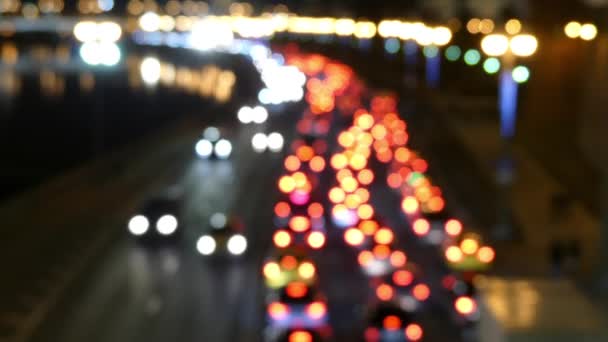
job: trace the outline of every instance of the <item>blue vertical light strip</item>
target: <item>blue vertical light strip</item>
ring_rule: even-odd
[[[404,53],[406,65],[410,66],[414,66],[417,64],[418,46],[416,42],[411,40],[407,40],[404,44],[403,49],[404,49]]]
[[[431,88],[435,89],[439,87],[440,80],[440,76],[441,58],[439,54],[430,57],[426,57],[426,78],[427,86]]]
[[[508,139],[513,138],[515,134],[516,120],[517,119],[518,85],[513,79],[512,72],[508,67],[501,72],[499,83],[499,99],[500,121],[500,133],[502,137]]]
[[[358,45],[359,49],[364,50],[362,51],[368,52],[371,50],[372,44],[372,40],[370,39],[364,38],[360,38],[362,39],[358,39]]]

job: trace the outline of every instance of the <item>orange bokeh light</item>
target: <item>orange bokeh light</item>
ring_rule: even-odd
[[[391,300],[392,299],[394,295],[394,291],[393,289],[390,285],[386,284],[382,284],[377,287],[376,292],[377,296],[380,300],[387,301]]]
[[[285,158],[284,165],[285,169],[289,171],[296,171],[300,168],[301,164],[300,160],[294,155],[290,155]]]

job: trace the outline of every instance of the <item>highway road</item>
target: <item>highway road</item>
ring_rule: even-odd
[[[109,230],[118,232],[95,259],[90,262],[46,315],[31,340],[36,342],[169,341],[263,341],[265,324],[265,288],[262,283],[261,268],[263,259],[270,251],[273,230],[272,215],[277,196],[276,183],[282,169],[283,153],[254,153],[251,146],[253,133],[278,131],[284,134],[286,150],[294,137],[294,123],[303,111],[302,105],[289,105],[270,117],[269,123],[254,125],[239,125],[234,112],[224,109],[213,124],[223,129],[233,144],[233,154],[230,160],[202,160],[195,156],[193,139],[180,139],[165,160],[170,163],[170,177],[159,175],[155,180],[156,166],[140,168],[130,174],[132,178],[144,177],[158,191],[170,186],[183,190],[183,234],[178,244],[151,248],[135,242],[127,232],[126,224],[137,203],[130,201],[122,203],[120,195],[109,198],[116,210],[111,214],[118,218]],[[312,255],[319,268],[321,288],[328,298],[330,321],[334,331],[334,341],[354,341],[361,339],[364,326],[365,309],[369,296],[368,280],[359,270],[355,251],[344,245],[340,230],[330,229],[328,247]],[[207,230],[209,217],[216,211],[238,216],[245,224],[250,249],[243,258],[205,258],[197,253],[195,246],[197,238]],[[408,256],[424,268],[427,277],[437,283],[442,269],[436,250],[417,245],[409,234],[399,210],[399,197],[379,182],[371,188],[372,202],[380,214],[395,230]],[[422,316],[427,341],[458,342],[460,331],[452,325],[445,311],[448,302],[438,296],[431,310]],[[340,127],[335,127],[328,138],[331,148]],[[145,154],[153,154],[156,147],[152,144]],[[328,181],[321,185],[322,192],[328,190]],[[205,127],[204,123],[195,129],[202,132]],[[162,91],[153,96],[163,96]]]

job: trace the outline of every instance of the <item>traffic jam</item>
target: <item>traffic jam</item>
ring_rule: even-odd
[[[268,293],[266,307],[268,340],[299,342],[332,340],[330,300],[323,292],[323,277],[318,273],[317,258],[320,250],[334,248],[333,244],[344,244],[355,250],[360,270],[368,279],[370,299],[365,305],[366,325],[362,338],[366,341],[419,341],[424,339],[425,328],[418,318],[423,310],[428,310],[433,297],[449,298],[450,305],[443,308],[463,330],[473,327],[480,316],[473,281],[476,275],[488,269],[495,257],[494,249],[484,245],[479,234],[468,231],[459,220],[450,214],[441,190],[428,176],[429,165],[420,155],[408,147],[407,123],[398,115],[396,96],[370,91],[348,66],[317,54],[307,54],[287,49],[285,56],[288,65],[295,65],[307,75],[305,99],[307,106],[296,125],[297,135],[286,152],[283,175],[276,182],[281,195],[274,208],[273,247],[263,265],[262,272]],[[382,187],[389,188],[400,197],[400,226],[390,226],[374,207],[375,190]],[[444,267],[439,279],[424,278],[425,271],[403,246],[401,239],[433,249],[432,257],[441,261]]]
[[[426,335],[424,315],[440,310],[463,335],[473,334],[480,312],[474,282],[476,276],[489,269],[495,258],[495,249],[484,244],[481,235],[464,227],[462,222],[451,214],[441,188],[433,183],[428,171],[432,167],[417,151],[410,149],[408,126],[398,111],[398,99],[394,94],[370,90],[349,66],[318,54],[301,53],[296,45],[288,45],[275,52],[259,53],[259,46],[253,46],[249,54],[264,80],[275,79],[265,89],[276,102],[305,100],[303,112],[295,124],[295,137],[287,142],[278,131],[269,134],[257,133],[251,139],[253,152],[283,152],[282,173],[276,182],[278,198],[274,206],[271,249],[267,251],[260,272],[265,289],[265,321],[264,340],[298,342],[336,340],[332,325],[332,298],[323,291],[327,276],[319,271],[319,259],[326,250],[345,248],[351,251],[359,273],[366,279],[368,298],[362,303],[365,326],[359,330],[364,341],[423,341]],[[141,211],[128,222],[128,231],[139,240],[174,240],[180,236],[178,205],[180,195],[168,193],[146,202]],[[194,245],[201,256],[219,255],[241,257],[250,249],[243,223],[222,213],[214,213],[209,220],[210,232],[200,236]],[[194,148],[197,157],[203,160],[223,160],[231,157],[233,146],[216,127],[207,127]],[[264,123],[270,115],[263,106],[241,108],[237,116],[241,123]],[[264,65],[275,65],[267,62],[278,55],[284,60],[286,70],[297,85],[287,93],[280,85],[281,77],[275,66],[264,71]],[[293,67],[306,76],[302,97],[298,95],[299,78]],[[399,204],[386,213],[386,200]]]

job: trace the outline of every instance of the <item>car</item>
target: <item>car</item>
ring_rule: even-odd
[[[358,262],[362,269],[363,273],[371,277],[376,277],[388,274],[397,268],[404,266],[407,261],[407,257],[406,253],[396,248],[392,245],[374,244],[374,245],[359,252],[358,257]]]
[[[270,292],[267,299],[267,322],[269,327],[275,329],[302,328],[320,330],[324,330],[328,329],[328,317],[327,306],[325,298],[320,291],[315,285],[311,285],[298,281],[292,281],[278,291]]]
[[[181,200],[180,196],[166,192],[168,193],[156,194],[147,198],[133,216],[128,220],[127,227],[129,233],[140,241],[148,241],[169,240],[174,239],[179,235],[181,226],[180,222]]]
[[[409,262],[405,265],[400,267],[385,275],[371,278],[370,283],[373,295],[371,302],[390,302],[408,312],[417,312],[423,309],[431,294],[430,287],[423,281],[420,267],[413,263]]]
[[[356,226],[346,229],[343,234],[345,242],[349,245],[361,250],[369,249],[377,245],[390,245],[395,243],[395,236],[394,232],[390,227],[384,226],[375,218],[365,220],[360,220]]]
[[[313,261],[307,257],[307,253],[301,249],[293,248],[286,248],[276,252],[265,261],[263,268],[263,273],[266,286],[272,289],[280,289],[292,282],[301,282],[308,285],[312,285],[316,283],[317,279],[317,270]]]
[[[447,266],[453,270],[461,272],[482,272],[488,270],[491,266],[495,258],[495,252],[492,247],[484,245],[481,236],[475,233],[465,233],[454,241],[449,243],[444,246],[444,255]]]
[[[209,224],[210,228],[209,232],[203,235],[197,240],[196,247],[198,252],[204,256],[241,256],[247,251],[248,243],[243,231],[244,231],[242,223],[235,218],[228,219],[224,213],[214,213],[210,218]]]
[[[414,315],[391,303],[382,303],[376,306],[372,306],[369,310],[367,320],[367,326],[364,332],[364,341],[369,342],[409,342],[420,341],[423,337],[424,333],[421,325],[417,323]]]
[[[428,212],[421,211],[419,215],[413,216],[408,216],[408,221],[413,233],[426,243],[433,245],[438,246],[458,238],[463,229],[462,224],[459,220],[452,218],[444,208],[442,210],[434,212]]]
[[[222,138],[220,130],[216,127],[210,126],[205,129],[203,133],[202,138],[198,140],[195,146],[195,151],[198,156],[203,159],[228,159],[232,153],[232,145],[229,140]]]

